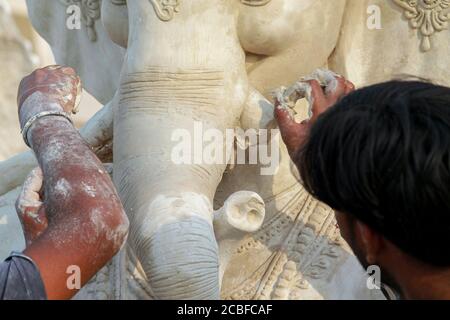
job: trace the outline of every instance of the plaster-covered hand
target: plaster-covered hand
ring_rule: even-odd
[[[56,66],[49,66],[36,70],[21,81],[19,88],[17,100],[19,111],[19,119],[22,128],[30,118],[41,112],[48,111],[65,112],[69,114],[76,113],[76,109],[81,93],[81,82],[74,69],[67,67],[54,65]],[[23,104],[31,96],[36,97],[29,103]]]
[[[22,190],[16,202],[16,210],[23,229],[26,243],[27,246],[31,245],[34,241],[36,239],[47,229],[48,223],[47,217],[41,195],[43,183],[43,174],[41,168],[37,167],[29,174],[22,188]]]
[[[276,99],[275,104],[275,118],[279,126],[282,138],[287,147],[289,153],[292,159],[294,159],[300,148],[306,141],[310,129],[319,116],[330,108],[340,99],[351,92],[355,89],[354,85],[349,81],[344,78],[339,76],[335,76],[336,80],[335,82],[330,82],[328,86],[324,88],[321,85],[317,80],[309,80],[304,82],[310,86],[311,90],[310,99],[312,114],[311,118],[300,123],[296,122],[287,108],[283,107],[280,101]]]

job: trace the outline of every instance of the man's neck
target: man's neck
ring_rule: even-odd
[[[403,291],[403,295],[405,299],[421,300],[425,299],[428,300],[450,300],[450,272],[448,269],[447,272],[443,272],[442,274],[424,274],[420,276],[412,277],[404,282],[402,286]]]
[[[439,268],[429,266],[415,260],[405,259],[402,263],[398,263],[395,273],[391,273],[395,277],[395,281],[401,289],[402,299],[423,300],[450,299],[450,268]]]

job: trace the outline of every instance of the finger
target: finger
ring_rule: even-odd
[[[43,184],[43,177],[41,169],[39,167],[32,170],[32,171],[25,180],[22,190],[16,202],[16,210],[24,230],[25,236],[28,240],[32,240],[45,230],[48,224],[46,214],[39,194]]]
[[[41,69],[52,70],[57,70],[61,68],[61,66],[59,65],[49,65],[49,66],[41,68]]]
[[[70,67],[66,66],[65,66],[61,68],[61,70],[64,74],[74,76],[76,76],[76,73],[74,69]]]
[[[295,124],[295,121],[287,109],[282,107],[279,103],[277,104],[276,102],[276,106],[274,112],[275,118],[281,131],[287,129]]]
[[[326,92],[327,99],[333,103],[331,104],[333,104],[339,100],[343,95],[344,97],[347,88],[346,83],[346,79],[342,77],[335,77],[336,81],[337,82],[333,82],[333,87],[331,87],[331,84],[327,87]]]
[[[42,188],[43,182],[43,174],[40,168],[38,167],[33,169],[26,179],[23,186],[22,191],[19,197],[19,204],[26,203],[32,205],[40,205],[41,201],[39,193]]]
[[[32,244],[48,227],[48,221],[45,210],[43,205],[38,208],[29,207],[25,208],[25,210],[22,215],[19,215],[23,228],[25,238],[28,246]]]
[[[325,94],[319,82],[315,80],[311,80],[307,81],[311,88],[312,108],[313,117],[317,117],[327,109],[326,106],[327,102]]]
[[[355,86],[351,81],[347,80],[346,79],[345,86],[346,84],[345,95],[347,95],[354,91],[355,90]]]
[[[301,129],[301,125],[295,121],[291,115],[288,110],[279,106],[275,108],[275,118],[278,124],[283,139],[286,138],[297,135],[299,130]]]
[[[287,147],[290,154],[294,153],[302,143],[303,140],[306,135],[307,124],[301,123],[297,123],[291,116],[288,110],[278,106],[275,110],[275,118],[278,124],[281,135],[283,141]]]
[[[43,173],[40,167],[37,167],[32,170],[27,179],[27,180],[29,184],[30,191],[38,194],[42,188],[43,184]]]

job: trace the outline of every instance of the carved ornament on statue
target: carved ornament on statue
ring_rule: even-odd
[[[241,0],[242,3],[246,5],[253,6],[263,6],[267,4],[273,0]]]
[[[432,49],[432,37],[436,32],[440,32],[449,28],[450,14],[450,0],[393,0],[397,5],[404,9],[404,15],[409,21],[410,25],[413,29],[417,29],[422,37],[421,49],[426,52]]]

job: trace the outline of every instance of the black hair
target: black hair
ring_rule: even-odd
[[[435,266],[450,266],[450,88],[417,81],[391,81],[357,90],[344,98],[319,117],[311,129],[310,136],[295,159],[305,188],[316,198],[338,211],[348,214],[364,222],[398,246],[404,252],[422,261]]]

